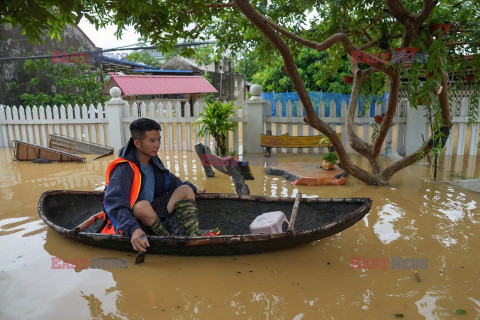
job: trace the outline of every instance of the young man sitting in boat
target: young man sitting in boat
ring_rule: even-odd
[[[111,231],[123,233],[130,237],[133,250],[145,252],[149,245],[148,240],[143,241],[144,232],[143,227],[149,232],[157,236],[167,236],[172,233],[178,235],[179,229],[184,229],[183,235],[193,236],[199,234],[198,212],[195,200],[196,187],[189,182],[183,182],[165,167],[157,154],[160,146],[160,125],[151,119],[141,118],[131,123],[130,130],[132,136],[126,145],[119,150],[119,158],[110,163],[107,170],[106,185],[104,200],[105,211],[111,223]]]

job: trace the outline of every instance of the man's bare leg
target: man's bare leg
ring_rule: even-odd
[[[188,199],[195,200],[195,194],[193,190],[190,186],[186,185],[183,185],[175,189],[167,205],[167,210],[170,214],[174,211],[175,207],[175,204],[180,201]]]
[[[150,228],[156,236],[168,236],[169,234],[167,230],[166,230],[158,217],[149,202],[145,200],[141,200],[134,205],[133,210],[133,214],[136,218],[140,220],[142,224]]]

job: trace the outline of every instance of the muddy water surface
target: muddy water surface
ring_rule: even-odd
[[[264,176],[262,166],[252,167],[256,180],[248,182],[252,195],[294,196],[299,192],[309,197],[369,197],[373,199],[373,208],[364,219],[352,227],[332,237],[289,250],[248,256],[214,257],[180,257],[147,255],[144,265],[134,266],[134,254],[93,248],[62,238],[39,219],[36,206],[39,196],[45,191],[55,189],[93,190],[102,186],[106,166],[113,156],[77,165],[70,163],[40,164],[12,161],[11,150],[0,148],[0,319],[51,319],[60,317],[70,319],[365,319],[395,319],[395,314],[403,314],[406,319],[480,319],[480,194],[431,181],[431,169],[423,163],[396,175],[393,180],[394,187],[369,187],[349,177],[346,186],[314,187],[294,186],[280,177]],[[207,181],[193,152],[162,152],[160,156],[166,165],[181,178],[192,182],[208,192],[235,192],[230,178],[219,174]],[[51,268],[56,257],[64,260],[101,258],[121,260],[119,267],[110,268],[66,269]],[[455,179],[450,171],[458,165],[460,175],[478,177],[478,159],[442,159],[441,180]],[[353,258],[389,260],[384,266],[366,265],[359,269],[352,268]],[[419,266],[413,269],[393,262],[391,258],[420,260]],[[281,156],[279,161],[312,161],[316,159]],[[455,309],[465,309],[465,315],[454,315]]]

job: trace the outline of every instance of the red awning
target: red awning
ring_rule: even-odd
[[[144,95],[163,94],[175,94],[198,93],[214,93],[218,92],[203,76],[158,76],[136,75],[112,75],[106,88],[106,93],[112,85],[118,86],[124,96]]]

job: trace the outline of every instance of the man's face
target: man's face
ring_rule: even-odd
[[[150,130],[152,131],[147,131],[146,130],[144,139],[142,141],[136,140],[134,140],[134,143],[137,148],[138,152],[148,156],[151,157],[156,156],[160,147],[160,132],[156,130]]]

